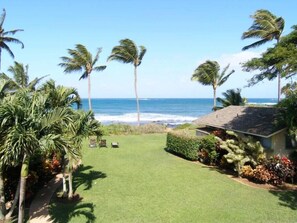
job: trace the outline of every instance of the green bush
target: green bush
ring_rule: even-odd
[[[166,145],[168,150],[187,159],[192,160],[197,160],[198,158],[198,149],[200,140],[201,139],[196,136],[192,136],[186,132],[169,132],[167,135],[167,143]]]
[[[215,164],[219,156],[219,154],[216,150],[217,144],[217,139],[213,136],[215,135],[207,135],[201,139],[201,141],[199,145],[199,160],[204,163],[209,164]]]

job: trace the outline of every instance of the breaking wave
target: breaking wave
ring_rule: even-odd
[[[193,122],[198,117],[183,116],[166,114],[150,113],[141,113],[140,115],[140,119],[141,123],[145,124],[146,123],[157,123],[169,125],[176,125]],[[95,118],[103,124],[121,123],[132,124],[136,124],[137,120],[137,113],[125,113],[127,114],[117,115],[95,114]]]

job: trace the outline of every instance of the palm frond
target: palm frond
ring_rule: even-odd
[[[13,59],[14,58],[14,54],[13,53],[10,49],[7,44],[2,41],[0,41],[0,48],[2,48],[6,50],[10,55]]]
[[[22,48],[24,48],[24,44],[19,40],[15,38],[3,36],[1,37],[0,37],[2,42],[3,42],[13,43],[20,44]]]
[[[98,48],[97,52],[94,59],[92,63],[92,67],[96,64],[99,58],[100,53],[102,52],[102,48]]]
[[[6,11],[4,8],[0,18],[0,30],[1,30],[5,20],[6,15]]]
[[[140,47],[140,52],[138,58],[138,62],[137,66],[139,66],[140,65],[145,54],[147,50],[144,46],[140,46],[139,49]]]
[[[226,73],[230,66],[230,64],[228,64],[223,70],[220,75],[218,79],[218,86],[220,86],[226,82],[230,76],[232,74],[236,71],[235,70],[231,70],[226,76]]]
[[[79,80],[84,79],[85,79],[89,76],[87,75],[91,75],[86,72],[88,71],[85,71],[81,76],[79,79]]]
[[[99,71],[97,72],[105,70],[107,66],[105,65],[100,65],[102,66],[97,66],[92,69],[95,71]]]

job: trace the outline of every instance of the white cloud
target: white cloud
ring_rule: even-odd
[[[230,68],[237,70],[241,70],[241,64],[253,58],[258,57],[261,55],[261,52],[249,51],[242,51],[237,53],[231,54],[224,54],[220,56],[217,60],[221,66],[222,68],[230,64]]]

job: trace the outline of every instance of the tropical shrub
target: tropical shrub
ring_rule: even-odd
[[[208,135],[202,138],[199,144],[199,150],[198,157],[201,162],[208,164],[213,164],[217,163],[219,156],[219,152],[218,150],[220,149],[218,145],[218,141],[215,137],[214,135]]]
[[[251,178],[252,180],[253,181],[257,183],[267,183],[271,181],[274,177],[273,173],[272,173],[267,169],[265,165],[258,165],[253,171],[253,177]]]
[[[277,185],[279,185],[286,181],[290,180],[292,182],[294,178],[295,174],[295,167],[293,163],[286,157],[285,156],[281,157],[277,155],[272,157],[267,161],[265,165],[269,172],[273,174],[274,177],[270,180],[272,184]]]
[[[198,149],[200,141],[200,138],[199,138],[188,133],[183,131],[184,132],[169,132],[167,135],[167,142],[166,144],[167,150],[183,157],[190,160],[197,160],[198,158]]]
[[[253,179],[254,175],[254,169],[249,165],[244,165],[241,170],[241,176],[248,179]]]
[[[250,166],[243,166],[241,170],[241,176],[247,178],[252,181],[258,183],[269,183],[275,185],[280,185],[284,182],[288,181],[293,182],[293,180],[296,175],[296,170],[295,172],[296,166],[286,157],[274,156],[269,159],[270,160],[266,160],[261,164],[256,166],[255,170]]]
[[[259,141],[255,141],[252,137],[246,137],[244,136],[240,137],[235,133],[231,131],[227,131],[227,134],[234,137],[233,139],[227,139],[226,141],[222,141],[220,147],[228,152],[224,157],[227,161],[229,163],[233,163],[234,165],[234,169],[237,173],[239,177],[241,173],[242,166],[248,163],[255,167],[259,161],[265,158],[264,149]]]

